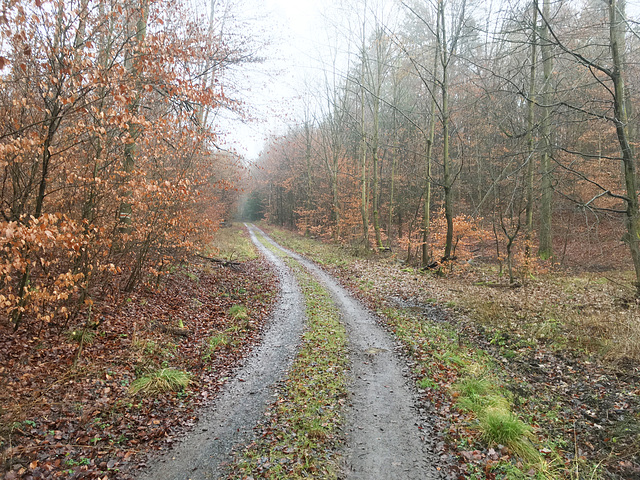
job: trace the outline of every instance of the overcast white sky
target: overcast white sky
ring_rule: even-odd
[[[318,44],[323,42],[322,37],[325,33],[322,10],[327,3],[314,0],[242,0],[243,14],[253,29],[251,33],[269,44],[257,54],[266,59],[262,64],[244,65],[234,81],[238,83],[239,94],[255,120],[243,123],[229,119],[222,126],[224,130],[231,126],[231,132],[225,138],[226,146],[231,146],[248,159],[255,159],[261,151],[266,139],[272,134],[283,133],[300,118],[302,110],[302,96],[305,84],[310,77],[318,75],[315,61]]]
[[[254,121],[242,122],[231,119],[220,119],[220,129],[228,132],[221,142],[224,147],[235,149],[239,154],[250,160],[256,159],[269,136],[284,132],[301,121],[304,109],[303,94],[318,87],[323,77],[323,69],[328,68],[328,57],[337,40],[329,38],[335,29],[348,24],[345,12],[354,10],[348,8],[341,10],[340,6],[344,4],[356,4],[358,0],[235,0],[234,12],[249,26],[250,31],[243,33],[256,38],[258,42],[268,42],[267,46],[256,53],[266,60],[260,64],[244,65],[232,81],[238,87],[238,94],[254,117]],[[369,9],[376,3],[385,5],[385,18],[395,2],[391,0],[368,0]],[[639,10],[640,0],[627,0],[628,13],[636,14]],[[346,64],[347,52],[341,51],[340,54]],[[501,4],[501,0],[493,0],[494,9]],[[325,64],[321,62],[320,57],[325,57]]]

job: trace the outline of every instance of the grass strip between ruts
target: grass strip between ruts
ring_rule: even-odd
[[[305,298],[307,310],[307,328],[303,336],[301,346],[287,377],[282,382],[277,393],[277,400],[267,408],[265,422],[256,428],[259,438],[238,453],[231,467],[230,478],[259,478],[276,479],[319,478],[327,479],[336,478],[338,473],[338,448],[341,440],[338,431],[347,390],[346,370],[348,362],[346,331],[339,318],[339,313],[326,290],[316,281],[295,261],[287,257],[267,242],[262,242],[272,251],[283,258],[294,272]]]

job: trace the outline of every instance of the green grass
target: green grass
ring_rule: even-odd
[[[222,332],[213,335],[207,338],[205,343],[204,350],[202,356],[203,360],[207,362],[213,357],[215,353],[233,343],[228,333]]]
[[[437,388],[437,384],[434,381],[427,377],[423,377],[425,378],[419,379],[416,383],[417,387],[421,389],[433,388]]]
[[[249,317],[247,307],[243,305],[238,304],[233,306],[229,309],[228,314],[235,320],[247,320]]]
[[[167,392],[184,390],[189,384],[191,379],[191,375],[184,371],[168,368],[164,368],[146,374],[136,379],[130,386],[129,391],[130,395],[136,395],[140,394],[152,397]]]
[[[509,406],[509,402],[507,398],[502,395],[499,389],[495,387],[491,381],[485,378],[464,377],[452,387],[458,393],[457,406],[466,411],[472,412],[478,416],[482,416],[487,409],[494,408],[498,408],[508,410]]]
[[[339,319],[339,313],[325,289],[292,260],[286,259],[296,276],[303,292],[307,306],[307,329],[303,335],[301,347],[276,400],[269,409],[269,423],[263,426],[266,433],[263,437],[247,447],[237,458],[233,466],[234,473],[245,478],[289,479],[315,478],[330,479],[338,477],[337,447],[342,406],[346,394],[346,377],[345,372],[347,365],[346,332]],[[282,256],[282,252],[270,247],[277,254]]]
[[[223,333],[219,333],[221,334],[214,335],[209,338],[207,343],[210,349],[215,350],[230,344],[230,340],[227,334]]]
[[[238,261],[242,262],[258,258],[257,250],[249,238],[242,224],[239,224],[229,227],[220,228],[214,235],[210,250],[206,252],[207,256],[214,256],[232,261]]]
[[[531,443],[529,439],[532,437],[532,428],[520,420],[511,412],[502,406],[488,408],[482,411],[480,418],[480,428],[483,437],[488,444],[493,445],[505,445],[524,459],[530,462],[534,462],[540,460],[540,455],[537,450]]]

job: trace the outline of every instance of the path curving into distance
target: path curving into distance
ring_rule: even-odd
[[[378,323],[374,315],[340,285],[337,280],[310,261],[295,253],[282,247],[255,226],[249,225],[249,232],[260,231],[264,239],[304,266],[330,293],[340,312],[341,318],[347,329],[350,354],[350,402],[346,414],[346,445],[343,464],[345,478],[361,480],[425,480],[446,478],[446,474],[435,467],[439,462],[434,452],[433,428],[418,410],[418,397],[409,374],[409,368],[402,356],[398,354],[399,347],[391,337]]]
[[[267,406],[272,402],[276,383],[285,376],[295,357],[306,320],[304,299],[293,274],[284,261],[264,246],[254,233],[259,231],[264,240],[298,262],[326,288],[336,305],[348,333],[350,357],[350,393],[345,415],[345,434],[346,446],[343,452],[343,467],[340,477],[349,480],[430,480],[446,478],[444,471],[438,471],[431,425],[418,408],[418,398],[405,360],[399,353],[399,346],[378,323],[375,316],[341,286],[337,280],[307,259],[281,246],[254,225],[247,225],[252,240],[277,271],[280,282],[281,297],[276,306],[262,342],[222,390],[214,404],[203,413],[196,429],[139,476],[140,480],[198,480],[226,478],[225,463],[231,461],[232,448],[250,443],[253,438],[253,429],[261,420]]]
[[[198,480],[226,478],[224,464],[230,461],[233,446],[249,444],[253,437],[253,429],[262,418],[266,408],[273,400],[275,384],[284,377],[292,363],[299,346],[306,319],[304,298],[292,272],[283,261],[262,245],[250,230],[251,238],[269,262],[273,264],[278,274],[280,285],[280,298],[273,312],[262,342],[248,358],[230,381],[224,386],[215,402],[202,414],[194,431],[189,434],[170,451],[166,453],[137,478],[141,480]]]

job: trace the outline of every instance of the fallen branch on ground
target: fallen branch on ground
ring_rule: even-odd
[[[196,253],[196,256],[214,263],[218,264],[223,267],[228,267],[235,268],[241,265],[241,262],[211,257],[206,256],[199,254]]]

